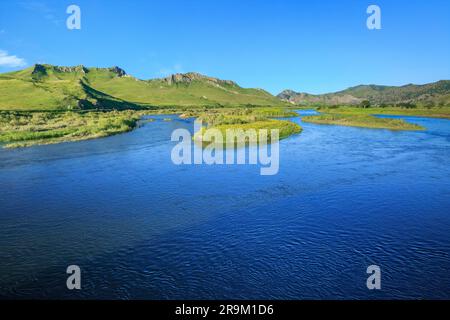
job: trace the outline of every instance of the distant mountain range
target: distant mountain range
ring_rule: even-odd
[[[282,100],[297,105],[337,105],[348,104],[355,105],[360,104],[365,100],[369,101],[373,105],[390,105],[413,104],[423,106],[435,106],[450,105],[450,80],[443,80],[437,82],[421,85],[410,84],[403,86],[359,85],[339,92],[317,95],[305,93],[300,93],[290,90],[283,91],[277,96]]]
[[[195,73],[175,74],[164,78],[148,80],[141,80],[129,75],[120,67],[104,68],[88,68],[84,66],[66,67],[43,64],[37,64],[32,67],[14,72],[0,74],[0,110],[77,110],[100,109],[124,109],[150,107],[190,107],[194,106],[207,107],[284,106],[290,105],[357,105],[368,99],[372,105],[414,104],[424,106],[433,106],[450,105],[450,81],[445,80],[423,85],[407,85],[399,87],[370,85],[357,86],[335,93],[316,95],[285,90],[276,97],[264,90],[243,88],[233,81],[219,79]]]
[[[8,73],[0,74],[0,110],[63,110],[98,109],[122,109],[148,107],[178,107],[201,106],[209,107],[228,106],[282,106],[287,104],[276,97],[261,89],[247,89],[241,87],[233,81],[222,80],[195,73],[175,74],[165,78],[149,80],[141,80],[129,75],[122,69],[118,67],[106,68],[87,68],[83,66],[66,67],[38,64],[32,67],[19,71]]]

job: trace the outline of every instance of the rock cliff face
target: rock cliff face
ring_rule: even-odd
[[[36,64],[32,72],[32,75],[41,75],[39,76],[47,75],[51,72],[56,73],[76,73],[84,75],[89,73],[90,69],[82,65],[69,67],[65,66],[56,66],[44,64]],[[119,67],[115,66],[110,68],[94,68],[92,69],[103,71],[107,71],[115,74],[119,77],[127,76],[127,73]]]
[[[32,76],[40,76],[47,75],[47,70],[45,66],[40,64],[36,64],[32,72]]]
[[[229,80],[223,80],[211,77],[205,76],[201,74],[193,72],[189,72],[191,73],[180,73],[174,74],[163,79],[163,81],[167,82],[169,84],[186,83],[190,83],[194,81],[204,81],[208,82],[212,84],[221,85],[236,86],[238,85],[234,82]]]
[[[126,70],[121,69],[120,67],[114,66],[115,67],[109,68],[109,72],[110,71],[114,73],[118,75],[116,76],[123,77],[127,75],[128,74],[124,71]]]
[[[83,65],[71,67],[57,66],[53,66],[41,64],[36,64],[32,73],[32,74],[36,75],[37,74],[48,74],[49,69],[50,70],[55,72],[64,73],[72,73],[76,72],[87,73],[89,72],[88,68],[84,67]]]

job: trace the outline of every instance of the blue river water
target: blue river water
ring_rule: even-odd
[[[129,133],[96,140],[0,151],[0,298],[103,299],[430,299],[450,299],[450,120],[413,117],[400,117],[428,128],[422,132],[404,132],[302,123],[300,118],[291,119],[303,125],[303,132],[280,142],[280,172],[273,176],[261,176],[258,165],[173,165],[170,153],[175,144],[169,140],[175,128],[193,129],[192,120],[168,116],[154,116],[155,120]],[[66,287],[66,267],[77,264],[82,270],[82,290],[69,291]],[[368,265],[378,265],[381,269],[381,290],[367,290]]]

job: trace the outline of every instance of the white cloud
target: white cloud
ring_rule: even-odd
[[[26,61],[25,60],[14,55],[9,55],[8,52],[0,49],[0,67],[22,67],[26,65]]]

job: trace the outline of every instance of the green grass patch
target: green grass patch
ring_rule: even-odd
[[[299,133],[303,130],[299,125],[289,121],[285,120],[266,120],[262,121],[258,121],[250,123],[242,124],[236,124],[228,125],[224,124],[213,127],[219,130],[225,135],[227,130],[240,130],[244,131],[252,129],[259,133],[260,130],[268,130],[269,140],[271,136],[271,130],[279,130],[279,139],[283,139],[288,137],[293,134]]]
[[[303,117],[301,121],[308,122],[318,124],[325,124],[334,125],[349,126],[369,128],[379,129],[400,130],[411,130],[415,131],[422,130],[426,129],[418,125],[407,122],[401,119],[380,118],[373,116],[365,114],[320,114],[322,115],[307,116]]]
[[[214,126],[222,124],[230,125],[235,124],[243,124],[266,120],[269,118],[282,118],[297,117],[298,115],[296,112],[282,108],[271,107],[273,108],[226,108],[204,109],[190,110],[182,114],[181,117],[184,118],[194,117],[205,122],[210,126]]]

